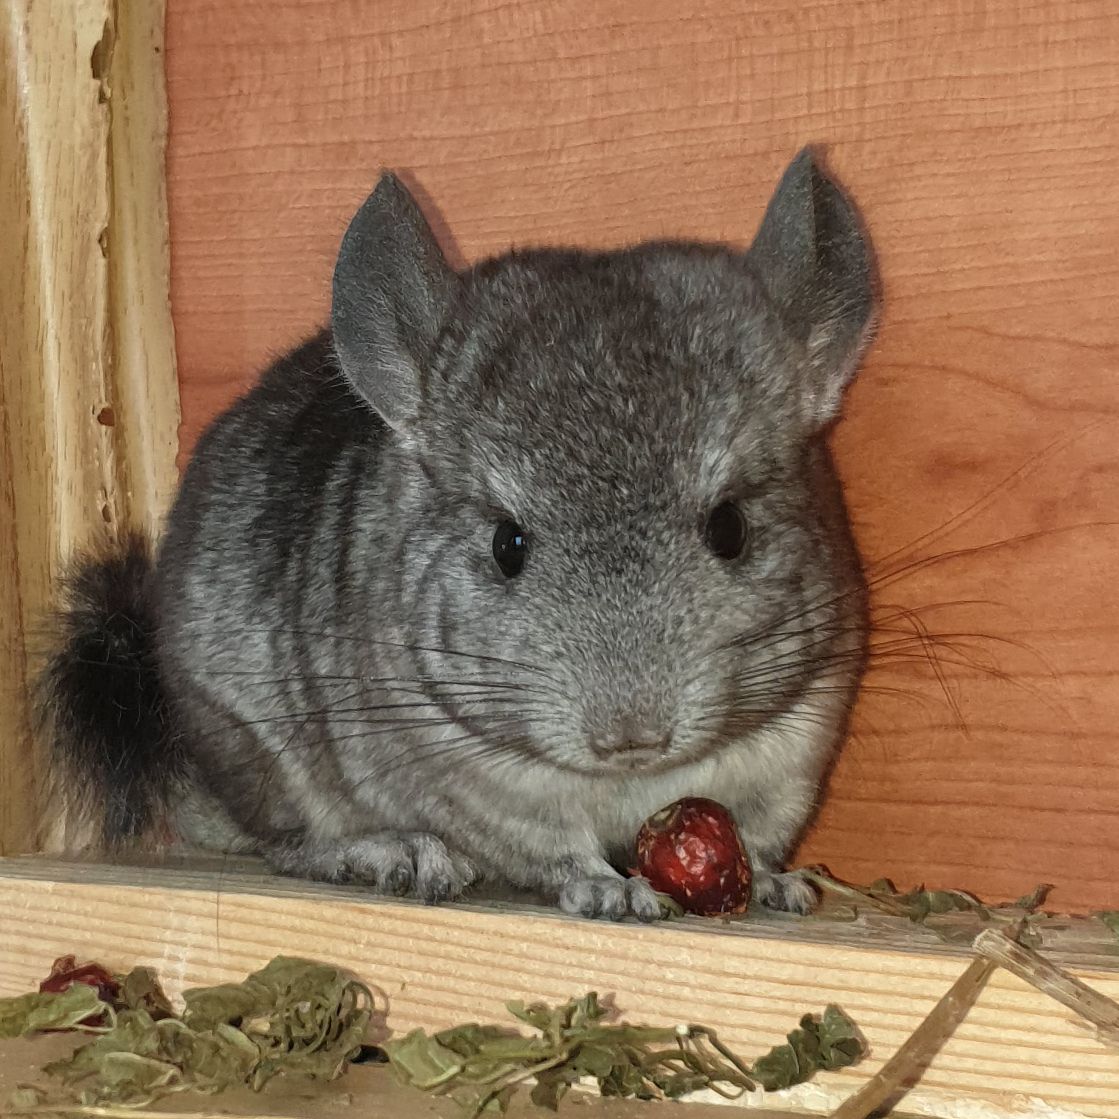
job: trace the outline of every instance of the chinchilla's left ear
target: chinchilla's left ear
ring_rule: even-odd
[[[776,189],[747,257],[779,312],[789,333],[805,345],[809,358],[805,384],[801,385],[805,421],[821,427],[837,415],[843,391],[852,377],[871,327],[875,305],[871,255],[851,204],[837,186],[824,175],[807,147],[790,164]]]
[[[446,261],[422,213],[403,183],[394,175],[386,172],[350,223],[342,242],[333,278],[332,326],[335,348],[346,377],[392,428],[406,430],[418,410],[424,365],[453,300],[459,279]]]

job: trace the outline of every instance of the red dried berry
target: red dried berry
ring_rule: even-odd
[[[705,916],[744,912],[749,904],[752,880],[751,868],[732,816],[722,805],[707,798],[689,797],[677,801],[656,812],[643,825],[637,837],[638,870],[657,890],[670,896],[688,912]]]
[[[57,958],[52,965],[50,973],[39,985],[40,992],[61,993],[77,982],[97,989],[99,1000],[114,1006],[120,995],[120,984],[114,976],[99,964],[91,963],[78,966],[73,955]],[[80,1022],[79,1026],[98,1027],[105,1025],[104,1014],[90,1016]]]

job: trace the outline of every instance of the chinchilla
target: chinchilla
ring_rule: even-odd
[[[331,327],[270,367],[252,390],[213,422],[192,455],[155,561],[140,540],[76,564],[40,694],[60,784],[85,789],[106,844],[152,832],[163,821],[188,845],[261,854],[274,871],[440,902],[483,879],[533,890],[584,916],[657,918],[659,901],[645,878],[625,876],[641,821],[681,795],[710,796],[733,811],[755,870],[755,897],[772,908],[805,911],[814,895],[783,863],[817,804],[822,779],[844,731],[866,651],[866,589],[825,438],[866,341],[874,306],[870,252],[850,203],[805,150],[785,171],[750,250],[666,240],[613,251],[518,250],[454,272],[402,182],[385,173],[344,234],[334,276]]]

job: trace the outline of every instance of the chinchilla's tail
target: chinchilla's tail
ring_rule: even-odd
[[[84,555],[73,564],[62,585],[62,602],[56,620],[53,642],[36,685],[35,704],[38,725],[49,751],[50,783],[55,804],[66,806],[68,831],[77,826],[93,832],[94,843],[110,847],[148,832],[160,819],[167,794],[182,770],[182,760],[158,668],[151,551],[145,539],[132,536],[109,553]]]

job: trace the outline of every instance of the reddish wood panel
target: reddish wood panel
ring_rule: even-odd
[[[836,447],[883,618],[876,661],[818,825],[800,852],[845,876],[966,886],[987,895],[1018,895],[1042,879],[1059,884],[1053,901],[1072,908],[1119,907],[1119,657],[1119,501],[1116,415],[1119,410],[1119,114],[1119,11],[1110,0],[992,0],[987,4],[768,0],[458,3],[447,0],[170,0],[167,24],[174,308],[181,368],[184,452],[206,420],[243,388],[259,365],[324,317],[333,255],[346,220],[384,165],[405,171],[460,260],[532,241],[613,245],[648,236],[695,236],[747,243],[782,165],[803,142],[819,142],[861,205],[876,240],[886,299],[881,331],[836,434]],[[940,633],[938,671],[912,634]]]

